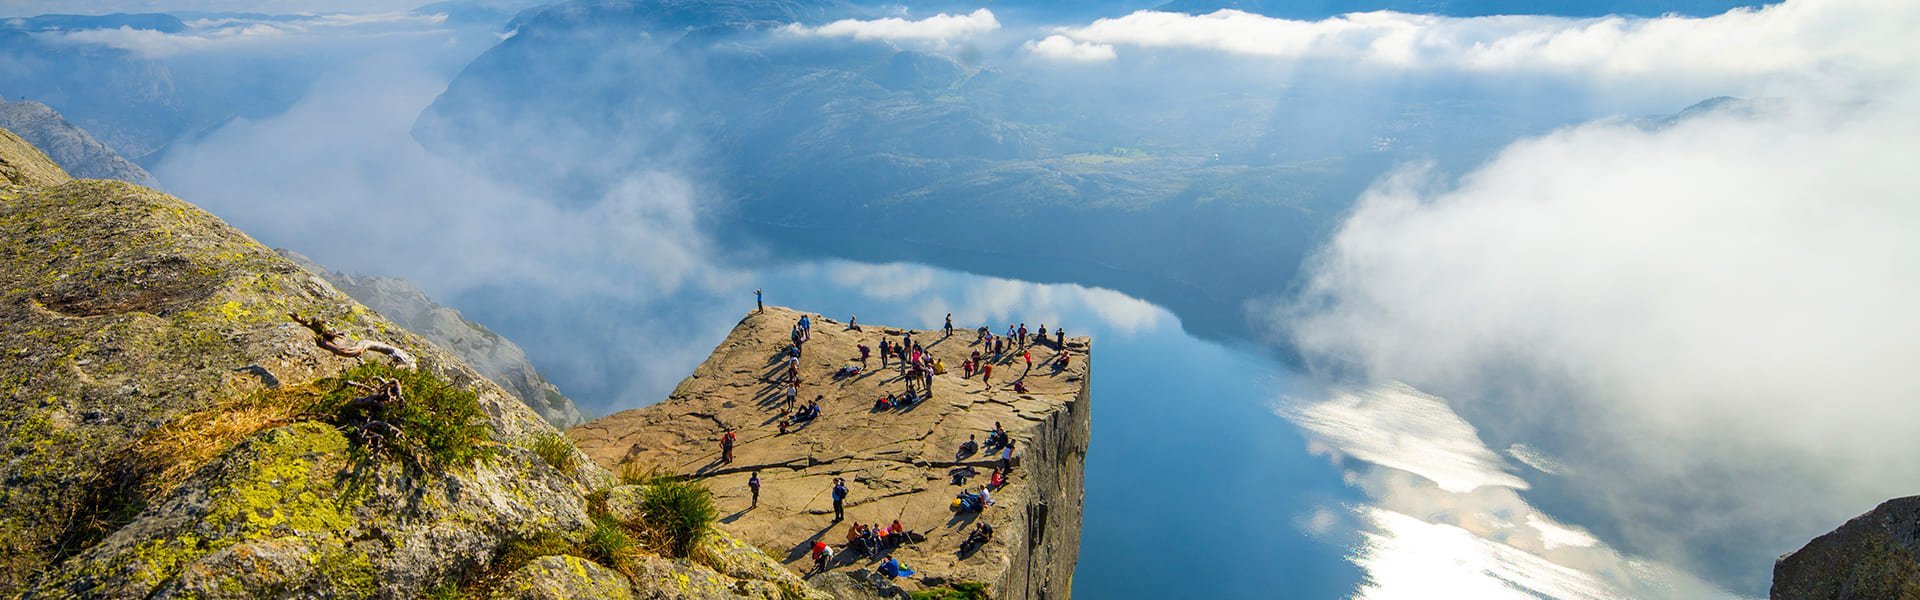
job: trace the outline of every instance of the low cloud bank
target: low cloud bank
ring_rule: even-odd
[[[1547,16],[1446,17],[1385,11],[1348,14],[1314,21],[1283,19],[1229,9],[1201,15],[1145,11],[1062,29],[1029,47],[1037,55],[1060,58],[1116,57],[1118,47],[1141,49],[1198,49],[1292,61],[1309,60],[1397,69],[1594,74],[1599,75],[1673,74],[1729,78],[1830,68],[1879,70],[1920,67],[1920,42],[1907,33],[1920,18],[1920,5],[1900,0],[1791,0],[1757,9],[1737,9],[1714,17],[1632,17],[1570,18]]]
[[[1372,381],[1400,380],[1445,396],[1498,443],[1524,442],[1560,459],[1567,501],[1597,516],[1601,527],[1636,551],[1707,573],[1744,591],[1763,591],[1771,559],[1887,497],[1914,493],[1920,467],[1902,458],[1920,452],[1920,383],[1909,374],[1920,358],[1919,273],[1920,185],[1910,174],[1911,157],[1920,155],[1920,97],[1909,83],[1879,81],[1848,88],[1860,93],[1736,103],[1662,124],[1598,122],[1515,143],[1479,169],[1452,181],[1415,166],[1385,177],[1368,192],[1313,264],[1302,296],[1269,316],[1322,372]]]
[[[791,24],[782,29],[788,33],[827,37],[841,37],[864,40],[945,42],[991,32],[1001,27],[992,11],[982,8],[967,14],[940,13],[930,17],[916,20],[894,17],[867,20],[857,19],[844,19],[814,27]]]

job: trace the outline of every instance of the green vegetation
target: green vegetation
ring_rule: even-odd
[[[618,520],[603,512],[596,512],[591,515],[593,526],[581,548],[584,557],[604,565],[613,565],[617,570],[631,574],[629,564],[638,545],[628,528]]]
[[[955,582],[946,587],[941,587],[912,592],[910,596],[912,600],[986,600],[990,598],[985,584],[977,582]]]
[[[530,448],[545,462],[563,473],[572,475],[578,467],[578,455],[574,446],[565,436],[557,432],[545,432],[534,437],[529,444]]]
[[[398,450],[417,467],[425,470],[431,467],[467,467],[492,456],[496,451],[490,440],[491,428],[475,392],[457,387],[421,369],[404,370],[382,362],[367,362],[347,370],[335,378],[336,387],[319,400],[314,410],[336,426],[350,426],[358,429],[354,451],[364,458],[371,454],[383,454],[390,449]],[[352,382],[375,386],[382,381],[396,382],[400,397],[376,404],[361,403],[370,393],[347,383]]]
[[[646,526],[673,557],[687,557],[701,539],[708,535],[719,514],[710,490],[701,482],[659,477],[646,486],[642,494],[640,506]]]

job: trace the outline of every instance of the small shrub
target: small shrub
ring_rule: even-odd
[[[625,526],[610,516],[603,513],[592,515],[593,527],[589,532],[581,549],[585,557],[604,565],[610,565],[623,572],[631,571],[626,566],[630,561],[637,544]]]
[[[490,440],[491,428],[474,392],[459,388],[423,370],[403,370],[381,362],[367,362],[349,369],[335,378],[336,386],[316,403],[315,411],[327,417],[332,424],[366,426],[375,422],[389,424],[402,435],[386,444],[399,449],[419,467],[442,466],[465,467],[492,456],[495,450]],[[381,378],[398,380],[404,401],[392,404],[375,414],[367,414],[351,405],[351,401],[367,393],[344,382],[351,381],[369,384]],[[363,443],[355,446],[360,451],[368,450]]]
[[[578,457],[574,445],[563,435],[557,432],[546,432],[534,437],[530,445],[531,449],[546,463],[563,473],[572,475],[578,467]]]
[[[677,558],[687,557],[699,541],[708,535],[719,513],[710,491],[702,483],[664,478],[655,478],[642,493],[641,508],[647,526],[663,544],[670,555]]]
[[[985,584],[977,582],[955,582],[946,587],[940,587],[912,592],[909,597],[913,600],[986,600],[990,598]]]

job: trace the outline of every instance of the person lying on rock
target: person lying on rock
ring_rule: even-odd
[[[964,485],[967,479],[977,474],[977,470],[969,466],[959,466],[948,470],[952,481],[952,485]]]

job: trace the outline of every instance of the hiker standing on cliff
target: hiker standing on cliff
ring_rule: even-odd
[[[990,381],[992,369],[992,364],[989,363],[982,366],[982,379],[983,383],[989,383]]]
[[[891,347],[891,343],[889,339],[883,337],[879,347],[883,368],[887,366],[890,357]]]
[[[952,337],[954,326],[953,328],[952,313],[947,313],[945,318],[944,331],[946,337]]]
[[[1064,329],[1056,326],[1055,333],[1057,342],[1056,347],[1063,349],[1065,348],[1064,341]]]
[[[1022,352],[1022,355],[1025,361],[1025,372],[1030,372],[1033,365],[1033,359],[1030,349]]]
[[[833,507],[835,514],[834,522],[838,522],[844,519],[844,501],[848,494],[848,489],[843,478],[835,478],[831,494],[832,498]]]
[[[750,490],[752,501],[750,508],[757,508],[757,503],[761,488],[761,481],[758,476],[758,472],[754,471],[750,477],[748,484]]]
[[[860,361],[863,368],[867,366],[871,350],[867,345],[863,344],[856,345],[860,355]]]
[[[764,312],[764,307],[762,290],[756,287],[755,294],[756,298],[757,312]]]
[[[721,439],[722,451],[722,464],[730,464],[733,460],[733,453],[736,437],[734,431],[729,427],[723,435]]]
[[[1025,347],[1027,344],[1028,335],[1029,331],[1027,327],[1024,323],[1021,323],[1018,328],[1018,332],[1017,334],[1020,347]]]

